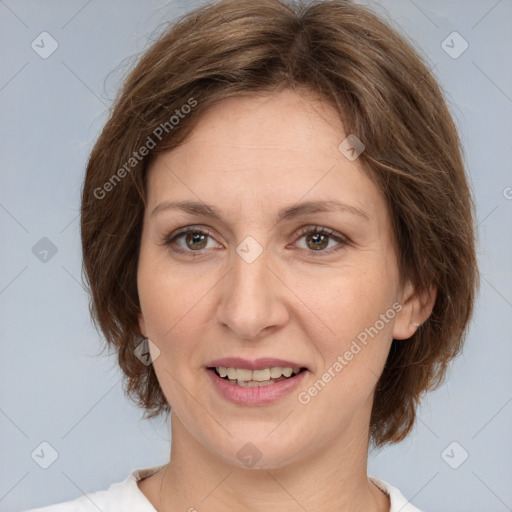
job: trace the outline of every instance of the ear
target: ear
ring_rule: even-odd
[[[393,338],[398,339],[408,339],[414,334],[419,326],[427,320],[431,313],[435,303],[437,291],[436,287],[432,286],[427,292],[419,293],[409,281],[404,288],[400,302],[402,308],[395,317],[395,321],[393,329]]]
[[[142,335],[146,338],[148,337],[147,334],[146,326],[145,321],[141,311],[141,313],[138,314],[138,322],[140,331]]]

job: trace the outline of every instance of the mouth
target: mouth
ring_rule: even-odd
[[[250,360],[238,357],[226,357],[209,362],[205,369],[216,392],[227,401],[240,406],[263,406],[278,402],[290,396],[295,389],[303,382],[309,372],[309,368],[300,362],[267,357],[254,360]]]
[[[234,367],[216,366],[218,367],[208,367],[207,369],[215,374],[220,378],[232,384],[243,387],[260,387],[269,386],[284,381],[293,379],[301,373],[307,371],[307,367],[282,367],[274,366],[265,368],[257,369],[238,368]]]

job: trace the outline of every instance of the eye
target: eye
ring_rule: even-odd
[[[192,257],[196,257],[204,255],[206,251],[216,248],[222,248],[222,246],[208,246],[208,239],[214,240],[211,233],[203,228],[192,226],[187,226],[176,231],[164,238],[162,245],[170,246],[174,252],[180,253]],[[310,226],[301,229],[298,234],[300,239],[305,237],[306,248],[298,248],[315,257],[329,255],[342,249],[349,243],[348,239],[331,229],[317,226]],[[330,242],[337,242],[337,245],[326,250]]]
[[[164,239],[163,245],[171,246],[175,244],[179,246],[171,248],[173,251],[195,257],[203,255],[203,251],[213,247],[208,247],[208,238],[214,239],[209,231],[192,226],[187,226],[173,233]],[[178,241],[182,238],[185,247],[179,245]]]
[[[316,226],[310,226],[301,229],[299,233],[299,240],[304,237],[306,245],[306,249],[301,249],[306,251],[315,257],[320,256],[329,255],[342,249],[348,244],[348,240],[340,234],[328,228]],[[328,247],[329,243],[334,241],[338,242],[338,245],[325,250]]]

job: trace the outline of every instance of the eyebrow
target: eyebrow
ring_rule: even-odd
[[[366,212],[357,207],[345,204],[336,200],[324,200],[320,201],[309,201],[300,203],[283,208],[277,214],[275,218],[275,224],[285,220],[289,220],[302,215],[323,212],[331,212],[336,211],[355,215],[369,221],[370,217]],[[195,215],[208,217],[222,221],[222,212],[214,206],[206,203],[186,200],[188,201],[165,201],[158,204],[152,211],[151,217],[162,211],[173,209],[178,209]]]

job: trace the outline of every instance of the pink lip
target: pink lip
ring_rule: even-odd
[[[267,386],[253,387],[244,387],[231,383],[227,380],[218,376],[216,372],[211,368],[206,370],[216,389],[226,400],[239,405],[265,405],[277,401],[295,390],[308,372],[304,370],[294,376]],[[268,360],[257,360],[252,364],[260,364],[260,368],[254,368],[259,369],[268,367]],[[229,365],[221,364],[217,366],[233,366],[233,359],[230,359]],[[271,360],[274,366],[285,366],[284,364],[274,364],[277,360]],[[267,366],[261,366],[260,361],[267,361]],[[238,359],[236,368],[243,368]],[[211,363],[224,362],[227,360],[218,360]],[[286,366],[293,366],[288,361]]]
[[[299,363],[280,359],[270,358],[262,358],[252,361],[236,357],[229,357],[213,360],[205,366],[210,368],[221,367],[230,367],[235,368],[256,370],[261,369],[275,367],[281,367],[302,368],[306,366]]]

